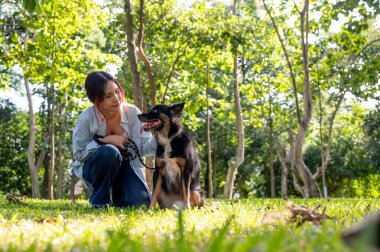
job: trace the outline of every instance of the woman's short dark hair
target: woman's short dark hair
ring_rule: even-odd
[[[86,78],[85,83],[86,94],[89,100],[93,103],[97,105],[104,100],[105,93],[108,80],[109,81],[111,81],[115,83],[118,87],[120,91],[121,97],[121,101],[124,101],[124,92],[119,82],[110,74],[106,72],[102,71],[94,71],[89,74]]]

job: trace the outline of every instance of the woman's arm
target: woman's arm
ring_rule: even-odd
[[[75,128],[74,128],[72,140],[73,140],[73,150],[74,160],[77,160],[81,162],[85,161],[100,145],[94,141],[91,135],[90,130],[90,121],[91,119],[89,113],[84,112],[79,115]]]

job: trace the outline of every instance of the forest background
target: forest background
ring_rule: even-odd
[[[208,196],[219,197],[349,197],[380,197],[380,105],[380,5],[378,0],[361,1],[357,0],[339,1],[330,0],[300,1],[181,1],[171,0],[141,1],[41,0],[0,0],[0,87],[3,97],[0,102],[0,190],[3,194],[13,192],[36,198],[68,198],[71,180],[70,171],[72,159],[72,131],[79,113],[90,105],[85,96],[84,79],[92,70],[105,70],[114,74],[124,87],[128,101],[145,111],[155,104],[186,101],[183,120],[193,133],[202,162],[202,185]],[[21,108],[15,99],[4,98],[4,92],[21,93],[29,103],[27,108]]]

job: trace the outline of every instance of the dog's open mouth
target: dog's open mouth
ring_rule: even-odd
[[[144,130],[146,131],[148,131],[152,130],[160,125],[161,125],[161,120],[157,120],[159,119],[155,120],[149,121],[145,121],[143,126],[142,126],[140,130],[141,134]]]

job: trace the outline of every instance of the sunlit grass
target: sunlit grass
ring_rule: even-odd
[[[0,250],[5,251],[161,251],[298,251],[349,251],[341,241],[341,231],[360,219],[367,214],[380,209],[380,201],[369,199],[334,199],[329,201],[321,199],[304,200],[300,199],[291,200],[297,204],[303,204],[310,208],[320,205],[319,212],[325,207],[328,215],[334,218],[330,220],[325,220],[321,226],[317,226],[307,223],[301,226],[288,222],[281,222],[269,224],[263,224],[263,218],[264,214],[274,211],[286,212],[285,201],[281,199],[262,199],[231,201],[221,200],[209,200],[203,208],[180,211],[172,210],[157,210],[118,208],[95,209],[91,208],[87,201],[80,200],[74,205],[68,200],[59,200],[51,201],[45,200],[25,199],[26,205],[10,204],[3,199],[0,203]]]

